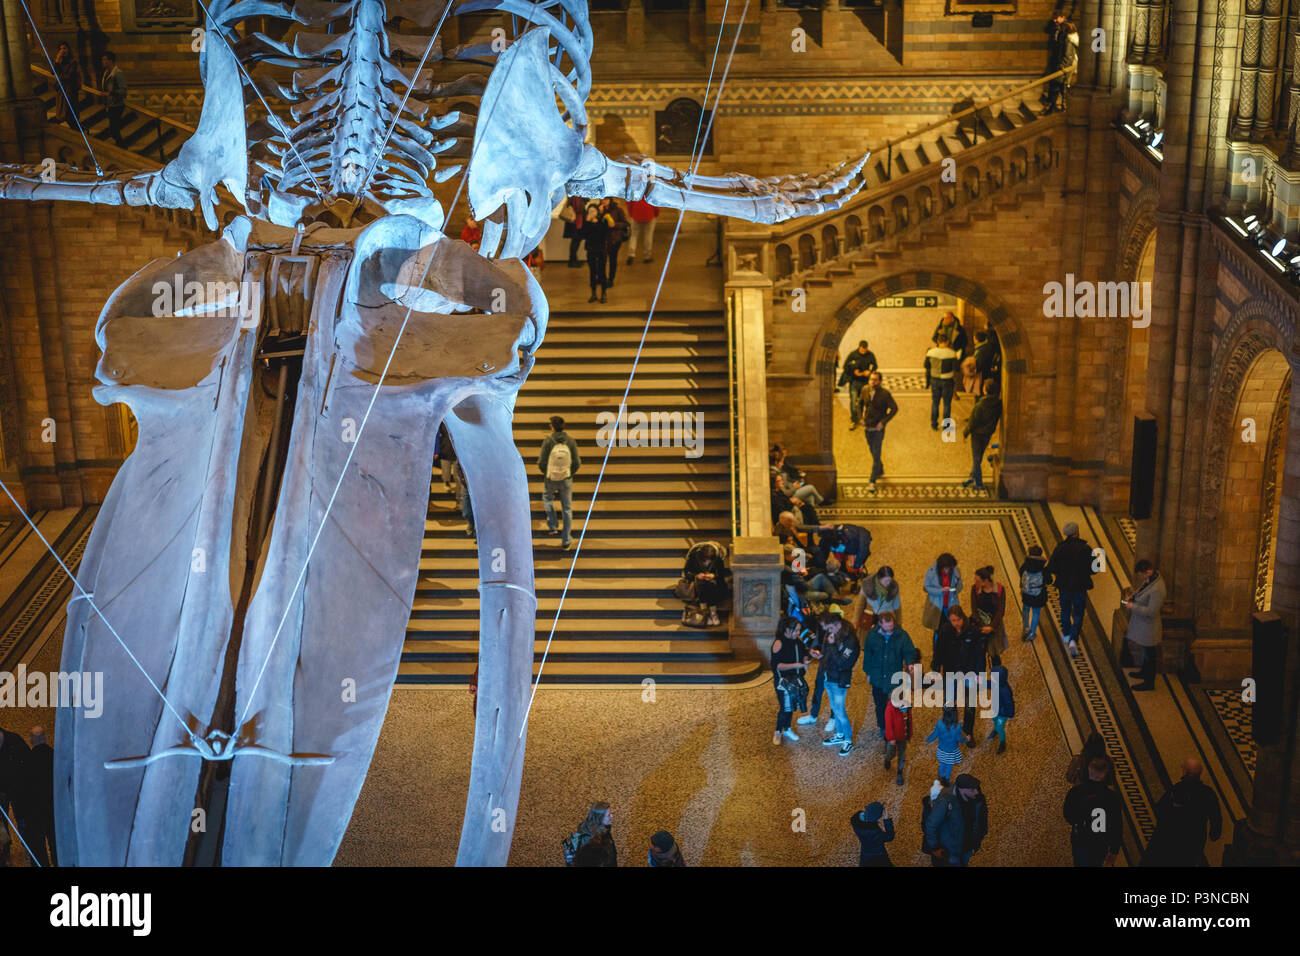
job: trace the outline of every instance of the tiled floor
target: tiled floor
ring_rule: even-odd
[[[1242,692],[1237,689],[1206,689],[1205,694],[1213,706],[1214,710],[1247,770],[1250,777],[1254,777],[1257,752],[1256,744],[1251,734],[1252,722],[1252,706],[1242,700]]]

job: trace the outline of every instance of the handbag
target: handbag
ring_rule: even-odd
[[[940,625],[942,620],[940,609],[934,605],[933,601],[927,599],[925,605],[922,617],[922,624],[924,628],[933,631],[937,629]]]
[[[559,218],[566,222],[574,222],[576,219],[576,213],[573,207],[566,202],[559,213]]]
[[[673,592],[676,597],[685,601],[693,601],[695,598],[695,580],[683,576],[676,584]]]

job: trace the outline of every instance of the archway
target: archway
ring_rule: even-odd
[[[957,301],[978,327],[995,330],[1002,352],[1002,393],[1004,412],[996,442],[996,461],[1004,460],[1007,448],[1015,449],[1022,417],[1015,401],[1015,378],[1028,370],[1025,336],[1002,302],[979,283],[955,274],[916,270],[874,280],[844,302],[823,324],[809,358],[809,372],[817,376],[821,389],[817,444],[824,453],[836,453],[836,364],[841,355],[841,344],[847,350],[856,347],[858,339],[848,333],[857,320],[881,301],[907,295],[927,294],[936,300],[932,305],[923,302],[919,309],[930,317],[921,323],[920,340],[927,348],[939,316],[945,309],[939,301]],[[953,416],[957,421],[957,442],[965,456],[966,466],[948,482],[958,487],[969,470],[969,446],[961,439],[961,426],[974,401],[967,398],[965,408],[954,402]],[[887,370],[910,368],[924,389],[923,350],[917,356],[898,362],[878,354],[879,363]],[[924,420],[914,423],[929,437],[929,395],[923,394]],[[985,485],[995,494],[1000,474],[991,475],[987,465],[984,472]],[[857,442],[866,445],[860,430],[852,434]],[[847,433],[847,405],[840,413]],[[900,434],[897,430],[887,438],[887,446]],[[889,448],[884,457],[888,476]]]
[[[1223,446],[1224,476],[1219,493],[1218,516],[1210,536],[1217,537],[1209,599],[1198,606],[1198,633],[1226,636],[1245,636],[1252,612],[1271,608],[1273,579],[1276,563],[1276,534],[1292,386],[1290,365],[1282,353],[1272,348],[1259,351],[1249,366],[1237,390],[1229,431]]]

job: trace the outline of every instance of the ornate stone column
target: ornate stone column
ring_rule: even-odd
[[[1277,78],[1279,54],[1278,50],[1282,24],[1282,0],[1246,0],[1240,38],[1240,82],[1237,115],[1233,125],[1233,137],[1240,139],[1259,139],[1271,128],[1274,96]]]

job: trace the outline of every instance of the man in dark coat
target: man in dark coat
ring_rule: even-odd
[[[1081,629],[1086,603],[1086,592],[1092,589],[1093,557],[1091,546],[1080,538],[1078,524],[1069,521],[1063,528],[1065,539],[1056,546],[1050,558],[1046,569],[1055,579],[1060,598],[1062,625],[1062,638],[1066,643],[1071,656],[1077,656],[1077,642]]]
[[[1087,779],[1073,787],[1067,794],[1063,809],[1064,818],[1071,826],[1071,845],[1074,867],[1095,867],[1113,863],[1122,846],[1123,822],[1123,804],[1118,794],[1106,784],[1110,768],[1110,761],[1103,756],[1091,760],[1087,769]]]
[[[859,867],[874,866],[893,867],[885,845],[894,839],[895,833],[892,819],[884,815],[884,805],[878,801],[869,804],[865,809],[851,816],[850,825],[861,844]]]
[[[1192,757],[1183,764],[1183,777],[1160,799],[1155,808],[1157,825],[1141,862],[1141,866],[1164,866],[1181,867],[1206,866],[1205,846],[1207,838],[1217,840],[1222,834],[1222,818],[1218,800],[1213,790],[1201,781],[1202,764]]]
[[[971,475],[962,485],[968,487],[973,485],[976,490],[984,490],[982,474],[982,462],[984,454],[997,428],[1002,412],[999,381],[989,380],[984,383],[984,397],[975,405],[963,434],[970,437],[973,465]]]
[[[862,388],[867,384],[869,375],[878,368],[877,358],[869,349],[867,340],[862,340],[855,351],[846,356],[837,386],[848,384],[850,397],[851,430],[857,427],[860,421],[861,402],[860,395]]]
[[[7,730],[0,730],[0,808],[25,840],[27,833],[26,817],[28,788],[27,780],[29,747],[19,734]],[[9,861],[10,839],[8,833],[8,824],[0,816],[0,827],[4,830],[0,845],[0,865],[7,865]]]
[[[882,455],[885,427],[898,413],[899,407],[889,391],[883,387],[881,374],[877,371],[873,371],[868,378],[868,383],[863,389],[861,395],[862,416],[865,436],[873,461],[868,490],[874,494],[877,479],[884,475]]]
[[[933,802],[925,823],[926,844],[934,849],[930,851],[935,866],[967,866],[974,853],[978,851],[988,831],[988,812],[986,800],[980,789],[980,781],[971,774],[960,774],[950,788],[944,791]]]

